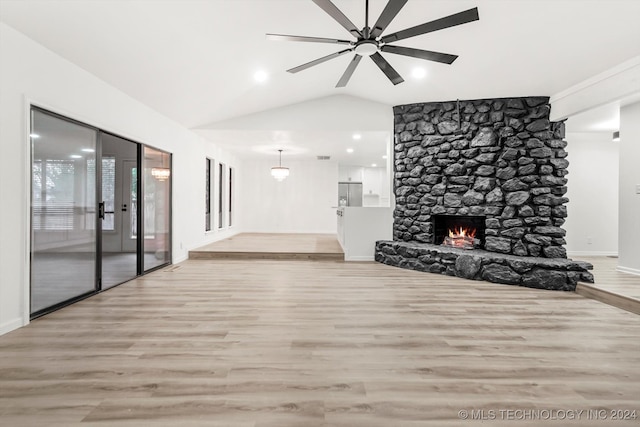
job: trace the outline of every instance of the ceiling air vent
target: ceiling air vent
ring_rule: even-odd
[[[330,156],[317,155],[317,160],[330,160]]]

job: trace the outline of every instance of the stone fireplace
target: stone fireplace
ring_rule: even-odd
[[[446,263],[434,268],[429,257],[422,254],[407,262],[407,254],[400,256],[393,248],[417,248],[418,252],[435,245],[438,254],[443,254],[442,242],[451,243],[453,254],[466,241],[466,255],[477,257],[478,271],[468,270],[462,277],[556,289],[572,289],[578,280],[593,281],[588,264],[566,260],[564,220],[567,215],[566,202],[568,165],[563,123],[549,121],[550,106],[547,97],[526,97],[412,104],[394,107],[395,124],[394,175],[395,206],[393,232],[395,246],[381,241],[376,250],[376,260],[386,263],[421,270],[460,275],[456,268]],[[523,280],[523,275],[535,269],[560,272],[553,285],[537,284]],[[457,219],[475,230],[472,245],[459,233],[448,239],[450,227],[441,223]],[[522,261],[531,267],[515,268],[506,261]]]

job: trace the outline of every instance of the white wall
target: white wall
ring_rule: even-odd
[[[277,232],[290,233],[336,233],[336,216],[334,208],[337,204],[338,192],[338,167],[336,162],[312,160],[306,161],[290,161],[283,155],[283,166],[290,167],[290,176],[280,183],[270,176],[270,168],[277,165],[277,161],[271,160],[244,160],[243,167],[239,215],[242,219],[243,231],[250,232],[273,233]]]
[[[569,165],[567,203],[568,215],[564,228],[567,232],[567,251],[569,256],[614,255],[618,254],[618,172],[619,144],[612,141],[612,132],[594,132],[574,133],[568,132],[566,136]]]
[[[29,235],[28,213],[29,187],[28,112],[30,102],[83,122],[123,136],[173,153],[173,261],[177,262],[186,258],[188,250],[233,233],[233,229],[204,235],[204,222],[205,156],[238,168],[238,159],[209,143],[191,131],[168,119],[4,24],[0,23],[0,200],[3,207],[0,211],[0,334],[16,328],[28,322],[29,312],[29,267],[28,263]]]
[[[636,274],[640,274],[640,101],[636,103],[622,107],[620,111],[620,164],[619,187],[619,270]]]

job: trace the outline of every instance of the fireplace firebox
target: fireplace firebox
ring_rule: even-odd
[[[433,225],[434,244],[439,245],[443,245],[465,249],[480,249],[484,248],[485,232],[485,216],[445,215],[432,215]]]

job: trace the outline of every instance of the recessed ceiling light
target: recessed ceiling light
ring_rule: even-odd
[[[40,135],[33,133],[32,134],[31,132],[30,137],[35,139],[40,138]]]
[[[263,70],[259,70],[254,73],[254,80],[259,83],[263,83],[267,81],[269,76],[267,72]]]
[[[91,153],[95,152],[95,150],[91,148],[84,148],[80,151]]]
[[[387,159],[389,157],[387,155],[383,155],[382,157],[383,159]]]
[[[354,151],[354,149],[352,148],[348,148],[346,149],[347,153],[353,153]]]
[[[83,157],[80,155],[72,154],[74,155],[70,155],[70,158],[79,159]]]
[[[356,140],[360,140],[362,137],[362,135],[357,133],[355,134],[353,134],[353,139]]]
[[[370,165],[373,167],[377,167],[377,164],[373,163]]]
[[[425,77],[426,77],[426,70],[423,68],[419,68],[417,67],[412,70],[412,76],[417,79],[421,79]]]

